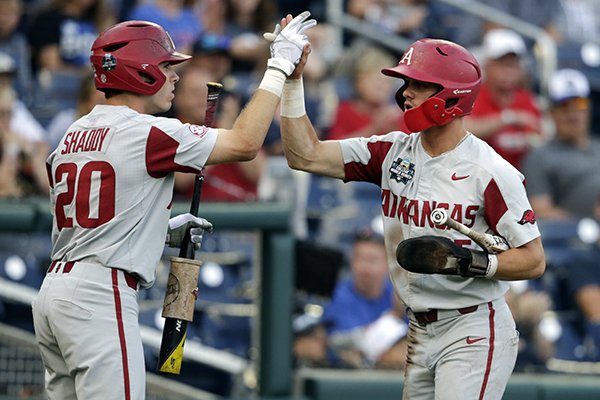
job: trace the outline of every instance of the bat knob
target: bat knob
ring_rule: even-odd
[[[446,210],[441,208],[436,208],[431,212],[430,216],[433,223],[437,225],[443,225],[447,222],[448,218],[448,215]]]

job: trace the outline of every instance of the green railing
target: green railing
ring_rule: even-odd
[[[200,205],[200,215],[213,223],[215,230],[251,230],[260,232],[260,251],[261,260],[257,303],[259,311],[258,360],[258,392],[261,397],[273,400],[281,400],[289,398],[292,390],[292,358],[291,351],[292,343],[291,320],[293,304],[294,250],[294,239],[290,225],[290,211],[287,205],[271,203],[260,203],[244,204],[206,203]],[[52,223],[48,199],[28,199],[19,201],[0,201],[0,232],[29,233],[50,232]],[[175,203],[172,209],[172,215],[176,215],[189,211],[189,204]]]

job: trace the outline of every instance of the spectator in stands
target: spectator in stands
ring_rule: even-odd
[[[497,29],[489,32],[484,36],[482,44],[482,60],[484,79],[479,95],[475,102],[472,114],[465,117],[465,128],[486,141],[504,158],[517,168],[521,168],[522,159],[532,147],[542,142],[541,127],[541,111],[537,105],[533,92],[526,88],[526,74],[522,62],[526,52],[526,47],[522,37],[513,31],[502,29]]]
[[[406,130],[403,124],[402,112],[393,100],[393,95],[397,89],[389,84],[389,79],[381,73],[381,69],[394,64],[395,60],[391,55],[381,49],[373,47],[364,47],[356,50],[357,57],[351,76],[354,97],[340,101],[337,111],[328,134],[328,138],[337,140],[351,137],[368,136],[375,134],[384,134],[391,131]]]
[[[224,81],[227,79],[229,81],[232,65],[232,61],[230,53],[231,45],[231,38],[222,34],[207,32],[199,36],[194,44],[192,56],[189,67],[196,67],[209,71],[213,77],[212,79],[217,82],[223,83],[227,89],[231,89],[232,84]]]
[[[66,131],[73,122],[82,116],[89,113],[97,104],[105,104],[105,98],[103,93],[95,89],[93,74],[86,77],[82,78],[78,93],[76,107],[62,110],[56,115],[53,118],[50,122],[47,129],[48,142],[51,149],[56,148]]]
[[[529,198],[537,217],[541,220],[573,222],[585,218],[595,218],[600,221],[598,210],[598,196],[600,192],[600,142],[590,131],[591,107],[589,99],[590,90],[589,82],[584,74],[574,69],[561,69],[552,74],[549,84],[550,113],[555,129],[554,137],[550,142],[530,153],[525,160],[523,172],[526,178]],[[565,288],[555,298],[561,309],[577,309],[577,318],[564,321],[562,343],[569,341],[567,350],[558,345],[554,368],[561,368],[558,360],[566,358],[577,361],[600,361],[600,263],[600,248],[596,245],[578,248],[567,247],[563,250],[569,253],[566,262],[559,259],[554,267],[556,278],[563,282]]]
[[[519,334],[519,343],[515,371],[524,372],[541,372],[546,370],[546,363],[554,354],[554,344],[556,332],[544,329],[544,325],[547,321],[546,315],[553,310],[552,299],[548,293],[535,285],[536,281],[518,281],[511,284],[511,288],[505,296],[514,318]]]
[[[31,65],[29,47],[26,36],[22,32],[18,31],[19,24],[21,20],[23,6],[21,0],[0,0],[0,51],[11,57],[15,63],[16,67],[16,75],[14,81],[14,88],[17,92],[19,98],[27,102],[30,98],[32,88]]]
[[[319,317],[306,313],[302,313],[295,316],[292,324],[292,328],[294,336],[293,349],[293,355],[298,366],[317,367],[328,366],[327,354],[328,350],[327,343],[327,334],[326,327]]]
[[[185,0],[152,0],[146,1],[138,2],[129,15],[128,19],[135,20],[144,20],[156,23],[164,27],[170,34],[176,48],[183,53],[188,54],[192,52],[193,45],[203,30],[201,22],[191,7],[192,2]]]
[[[55,72],[64,73],[68,71],[78,74],[89,72],[89,61],[91,45],[99,33],[114,23],[116,19],[107,8],[103,0],[53,0],[32,17],[29,22],[28,37],[32,52],[33,70],[37,77],[43,81],[47,77],[40,76],[40,72]]]
[[[558,41],[569,43],[585,43],[596,38],[600,37],[600,3],[596,0],[558,0],[561,6],[557,18],[557,26],[559,34]]]
[[[10,129],[11,131],[27,140],[35,143],[35,147],[40,154],[47,156],[48,152],[48,146],[46,140],[46,134],[44,129],[21,100],[17,98],[12,102],[13,106],[10,122]],[[17,66],[12,58],[7,54],[0,52],[0,89],[5,87],[14,88],[14,80],[17,75]]]
[[[590,131],[591,105],[589,99],[590,90],[589,82],[583,73],[572,69],[563,69],[554,73],[549,82],[549,92],[551,101],[550,112],[555,129],[554,137],[550,142],[532,151],[525,160],[523,171],[526,178],[529,198],[537,217],[543,219],[594,218],[597,197],[600,190],[600,142]]]
[[[389,275],[387,263],[387,257],[382,236],[370,230],[358,232],[354,239],[352,253],[350,259],[350,275],[340,280],[337,284],[330,304],[326,305],[322,320],[328,324],[328,341],[334,353],[334,363],[338,362],[345,366],[360,367],[365,365],[360,346],[366,327],[375,321],[383,314],[393,307],[393,290]]]
[[[231,164],[220,164],[207,167],[202,190],[202,201],[229,201],[233,202],[242,201],[255,201],[257,197],[257,186],[264,167],[265,157],[264,152],[259,152],[254,160],[246,162]],[[176,87],[176,96],[174,102],[175,115],[181,122],[203,125],[206,105],[207,82],[215,80],[208,70],[192,66],[184,70]],[[228,129],[232,127],[234,121],[241,109],[241,105],[239,99],[231,95],[219,99],[216,127]],[[176,173],[175,195],[179,200],[190,199],[193,192],[194,180],[193,174]]]
[[[360,344],[360,348],[368,365],[376,368],[387,369],[398,369],[403,370],[406,364],[408,347],[406,337],[408,330],[408,323],[404,306],[397,296],[394,296],[394,302],[392,308],[366,327],[364,335]]]
[[[395,1],[379,0],[349,0],[347,3],[347,10],[349,14],[374,24],[384,32],[390,34],[402,36],[410,40],[416,40],[426,36],[423,30],[425,20],[428,14],[427,0],[399,0]]]
[[[226,21],[227,7],[227,2],[222,0],[205,0],[198,2],[196,2],[195,11],[202,24],[204,33],[224,34]],[[306,7],[300,11],[305,11]]]
[[[556,39],[560,37],[557,25],[557,16],[560,9],[559,0],[506,0],[502,1],[494,0],[478,0],[482,3],[495,8],[519,19],[545,30],[551,36]],[[485,21],[483,24],[483,33],[499,28],[503,28],[503,26],[493,21]]]
[[[262,39],[262,33],[271,31],[275,25],[277,5],[275,0],[227,0],[226,16],[226,21],[223,34],[232,38],[230,53],[233,59],[233,73],[246,75],[253,73],[257,64],[262,65],[262,61],[268,57],[268,46]]]
[[[0,197],[19,198],[32,195],[46,195],[48,190],[47,176],[45,165],[45,155],[36,150],[35,143],[13,132],[10,127],[11,118],[14,107],[13,103],[16,99],[16,94],[11,87],[3,86],[0,90]]]

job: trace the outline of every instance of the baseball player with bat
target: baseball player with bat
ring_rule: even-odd
[[[154,117],[150,115],[168,110],[174,97],[173,91],[179,78],[173,66],[191,58],[176,51],[168,33],[159,25],[144,21],[124,21],[102,32],[92,45],[91,62],[94,69],[96,88],[104,92],[108,104],[97,106],[88,114],[73,123],[47,161],[53,218],[51,263],[38,295],[32,304],[35,333],[46,372],[46,392],[49,399],[57,400],[80,399],[90,400],[143,399],[145,395],[145,364],[138,322],[137,290],[152,285],[167,235],[169,246],[181,246],[183,241],[199,242],[203,230],[212,228],[210,222],[189,213],[169,219],[175,171],[199,173],[205,165],[253,159],[260,148],[279,102],[286,77],[294,71],[301,72],[307,60],[309,47],[304,31],[315,24],[307,12],[299,15],[277,34],[271,44],[272,56],[260,85],[230,130],[181,123],[176,119]]]
[[[320,141],[305,113],[302,81],[298,70],[286,80],[281,105],[281,128],[285,153],[292,168],[350,181],[366,181],[380,186],[386,246],[391,279],[409,314],[408,353],[403,400],[441,399],[450,400],[501,399],[516,360],[518,337],[514,320],[504,298],[509,285],[505,281],[537,278],[545,271],[545,260],[539,232],[527,198],[522,175],[485,143],[463,128],[463,116],[470,113],[481,84],[481,70],[475,58],[463,47],[445,40],[421,39],[409,46],[396,66],[382,70],[385,75],[402,79],[403,84],[395,95],[411,134],[395,131],[385,135],[332,141]],[[450,228],[447,220],[431,217],[434,209],[440,209],[452,219],[472,231],[503,238],[482,243],[483,247],[461,232]]]

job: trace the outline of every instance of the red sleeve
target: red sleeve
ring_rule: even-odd
[[[344,181],[364,181],[373,183],[381,187],[382,175],[382,164],[393,143],[386,141],[367,142],[368,150],[370,154],[370,158],[367,164],[363,164],[359,162],[350,162],[345,164],[345,177]]]
[[[146,147],[146,167],[149,175],[155,178],[160,178],[165,177],[168,173],[177,171],[179,172],[198,173],[199,171],[190,167],[180,165],[175,162],[175,157],[178,146],[178,142],[161,130],[155,127],[152,127],[149,134]]]

